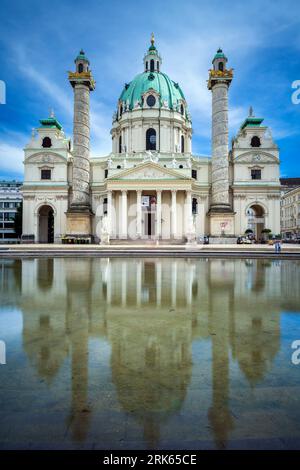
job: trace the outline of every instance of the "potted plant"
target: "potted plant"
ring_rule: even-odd
[[[272,245],[273,244],[272,237],[272,231],[270,229],[266,228],[264,228],[261,233],[262,233],[266,241],[267,240],[268,240],[268,244]]]

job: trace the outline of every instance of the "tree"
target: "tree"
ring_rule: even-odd
[[[19,207],[17,209],[14,219],[14,230],[18,238],[20,238],[22,234],[22,214],[23,210],[22,208],[23,204],[21,203]]]
[[[271,237],[272,231],[270,229],[266,228],[264,228],[261,233],[266,235],[266,237],[270,239]]]

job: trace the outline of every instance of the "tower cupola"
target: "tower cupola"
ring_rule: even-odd
[[[160,72],[162,60],[155,45],[155,40],[154,35],[152,32],[151,39],[151,44],[147,52],[144,57],[144,71],[147,72]]]
[[[227,57],[226,57],[221,48],[219,48],[213,59],[212,64],[213,64],[213,68],[215,71],[219,71],[222,72],[226,70]]]
[[[76,70],[77,73],[88,72],[89,70],[89,61],[87,57],[85,55],[84,51],[81,49],[78,55],[75,60]]]

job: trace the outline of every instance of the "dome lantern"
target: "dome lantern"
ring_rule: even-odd
[[[151,41],[151,44],[149,48],[144,57],[144,71],[147,72],[160,72],[160,71],[162,60],[156,48],[155,44],[155,40],[154,33],[152,33],[150,43]]]

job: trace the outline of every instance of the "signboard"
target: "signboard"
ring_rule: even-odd
[[[150,196],[142,196],[142,206],[144,206],[148,207],[150,204]]]

